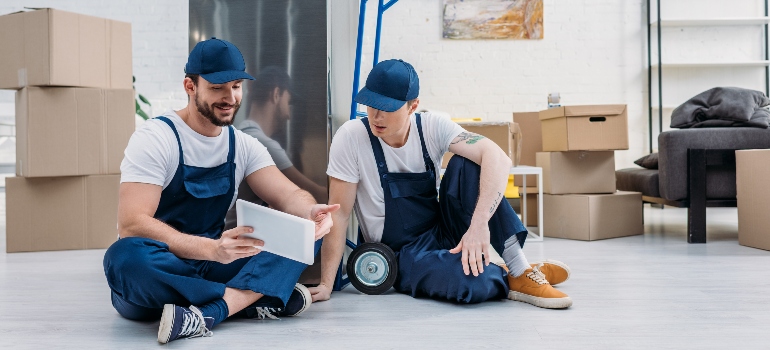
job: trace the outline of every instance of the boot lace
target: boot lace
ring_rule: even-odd
[[[546,279],[545,275],[543,273],[540,269],[543,265],[544,264],[540,263],[532,269],[532,271],[527,274],[527,277],[534,281],[538,284],[541,285],[545,284],[549,284],[549,283]]]
[[[179,335],[190,338],[201,337],[210,337],[214,334],[206,326],[203,315],[199,309],[194,306],[189,306],[190,313],[185,313],[182,326]]]

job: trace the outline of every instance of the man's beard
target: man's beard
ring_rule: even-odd
[[[196,94],[194,101],[198,112],[211,122],[213,125],[222,127],[232,125],[235,117],[240,107],[240,103],[236,103],[234,106],[226,103],[215,103],[210,106],[200,103],[198,99]],[[232,106],[233,108],[232,118],[228,121],[221,120],[217,118],[214,112],[214,108],[221,107],[227,107]]]

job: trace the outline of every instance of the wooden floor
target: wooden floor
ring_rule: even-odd
[[[189,349],[248,348],[252,349],[287,348],[308,349],[363,348],[616,349],[770,348],[770,252],[739,246],[737,242],[737,214],[735,209],[723,208],[708,209],[709,244],[689,245],[685,242],[686,212],[681,209],[645,208],[646,235],[592,242],[585,242],[545,238],[543,243],[529,243],[524,250],[531,261],[543,258],[561,259],[572,267],[573,277],[558,288],[573,297],[574,305],[568,310],[545,310],[520,302],[500,301],[471,305],[461,305],[429,300],[418,300],[391,292],[382,296],[362,296],[351,287],[334,294],[332,300],[312,305],[302,316],[275,321],[234,320],[224,322],[215,329],[213,337],[175,341],[168,347]],[[139,349],[156,347],[157,322],[143,323],[124,320],[112,308],[102,269],[103,250],[5,254],[5,211],[3,205],[0,238],[0,349],[48,348]]]

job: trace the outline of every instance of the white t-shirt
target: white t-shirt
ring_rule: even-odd
[[[385,218],[384,194],[381,185],[373,151],[366,128],[360,120],[351,120],[342,125],[333,138],[330,153],[327,175],[351,183],[358,183],[354,209],[359,220],[364,237],[367,242],[380,242],[383,233]],[[424,111],[420,116],[425,144],[436,171],[440,169],[443,155],[447,152],[452,139],[459,135],[464,129],[446,117],[436,115]],[[406,144],[399,148],[392,148],[379,138],[388,168],[388,172],[399,172],[418,173],[425,172],[425,164],[423,160],[420,139],[416,124],[416,118],[412,114],[409,133]],[[437,173],[437,187],[440,180]]]
[[[161,186],[165,189],[173,179],[179,164],[179,149],[176,137],[171,128],[163,120],[151,119],[143,123],[133,134],[124,153],[124,158],[121,164],[121,182],[132,182],[152,184]],[[229,133],[225,127],[217,137],[208,137],[195,132],[171,109],[162,114],[173,122],[178,132],[184,155],[184,163],[187,165],[208,168],[213,168],[226,162],[229,149]],[[236,199],[238,186],[245,177],[258,170],[274,164],[266,148],[256,139],[236,129],[234,133],[235,137],[235,192],[230,206]]]
[[[279,143],[266,135],[259,124],[252,120],[248,119],[238,125],[238,129],[255,138],[266,147],[269,153],[279,170],[284,170],[293,166],[293,164],[286,153],[286,151],[281,147]]]

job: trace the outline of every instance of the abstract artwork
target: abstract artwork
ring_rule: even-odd
[[[450,39],[543,39],[543,0],[443,0],[443,37]]]

